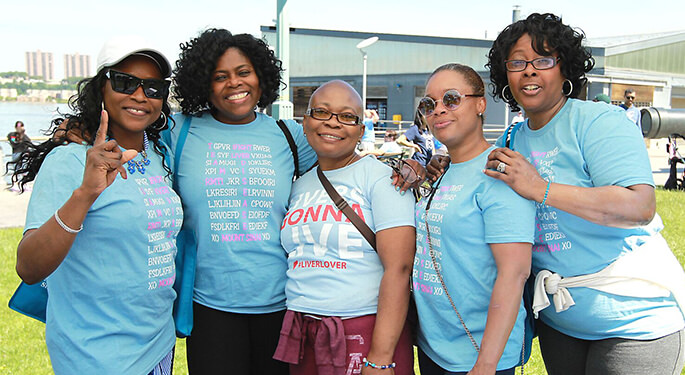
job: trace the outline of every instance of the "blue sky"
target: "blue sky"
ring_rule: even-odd
[[[54,53],[56,78],[63,77],[63,53],[90,54],[94,65],[99,48],[108,37],[120,34],[140,34],[152,42],[173,61],[178,55],[178,44],[191,38],[206,27],[223,27],[235,33],[246,32],[258,35],[260,25],[272,25],[276,16],[276,0],[166,0],[122,0],[107,2],[96,0],[4,0],[0,33],[3,37],[0,64],[0,71],[24,70],[24,52],[38,50]],[[685,0],[658,0],[646,1],[626,0],[617,2],[580,0],[573,1],[507,0],[456,1],[452,0],[289,0],[287,4],[291,27],[311,28],[473,38],[494,38],[498,32],[511,22],[513,5],[520,5],[522,14],[548,11],[562,16],[566,24],[583,29],[589,37],[598,37],[652,33],[685,29],[681,19],[685,12]]]

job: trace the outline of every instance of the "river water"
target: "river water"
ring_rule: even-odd
[[[33,139],[44,136],[43,131],[49,128],[51,120],[58,116],[57,109],[63,113],[68,112],[68,108],[67,104],[47,103],[11,102],[6,102],[0,101],[0,138],[5,142],[0,142],[3,154],[7,155],[11,153],[11,149],[6,141],[6,135],[10,132],[14,131],[14,125],[16,121],[20,120],[25,124],[25,128],[29,137]]]

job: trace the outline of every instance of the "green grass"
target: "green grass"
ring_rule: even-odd
[[[44,340],[44,324],[19,314],[6,307],[9,299],[20,281],[14,270],[16,255],[16,247],[21,237],[21,228],[0,229],[0,375],[22,375],[26,374],[39,375],[52,373],[49,359]],[[665,225],[663,234],[681,264],[685,264],[685,203],[685,193],[658,189],[656,194],[658,211]],[[174,375],[187,375],[185,340],[177,340],[174,368]],[[525,374],[546,374],[536,339],[532,356],[525,368]],[[680,374],[685,375],[685,370]]]
[[[20,281],[15,271],[16,249],[22,233],[22,228],[12,228],[8,229],[0,229],[0,375],[47,375],[52,374],[51,366],[45,343],[44,324],[8,309],[7,305],[10,298]],[[187,375],[185,340],[177,340],[174,368],[174,375]]]

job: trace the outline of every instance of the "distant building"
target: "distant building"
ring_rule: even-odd
[[[290,97],[294,105],[294,117],[303,117],[311,93],[324,82],[333,79],[345,80],[361,92],[362,80],[362,55],[355,46],[361,41],[376,35],[381,39],[367,50],[368,62],[367,108],[376,109],[383,123],[397,118],[412,121],[419,100],[424,96],[426,78],[437,67],[445,63],[456,62],[472,66],[489,86],[489,73],[484,66],[493,40],[375,33],[313,29],[290,28]],[[625,88],[630,87],[636,90],[638,107],[652,106],[666,108],[685,108],[685,30],[671,32],[607,38],[590,38],[587,43],[597,63],[587,76],[589,84],[580,91],[580,99],[592,98],[599,93],[609,95],[613,103],[621,103]],[[503,129],[513,115],[502,101],[495,102],[487,92],[486,128]],[[276,46],[276,31],[274,26],[261,26],[262,35],[272,46]]]
[[[42,52],[39,50],[34,52],[26,52],[26,70],[29,76],[40,76],[46,81],[54,81],[54,71],[53,54],[49,52]]]
[[[0,88],[0,98],[16,98],[18,95],[17,89],[15,88]]]
[[[91,60],[89,55],[81,55],[77,53],[75,54],[65,54],[64,59],[65,79],[73,77],[91,77]]]

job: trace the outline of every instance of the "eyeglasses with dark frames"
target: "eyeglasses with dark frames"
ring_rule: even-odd
[[[421,178],[416,170],[408,163],[404,160],[400,159],[391,159],[386,161],[386,164],[390,166],[397,175],[401,177],[405,182],[409,184],[413,184],[420,180]]]
[[[437,102],[442,102],[443,106],[450,111],[456,110],[462,102],[462,98],[469,97],[483,97],[483,94],[462,94],[453,89],[451,90],[447,90],[443,95],[442,99],[436,100],[429,97],[424,97],[419,101],[418,110],[420,114],[427,117],[433,114],[435,110]]]
[[[506,60],[505,63],[506,70],[510,72],[517,72],[524,71],[527,67],[528,64],[530,64],[537,70],[545,70],[553,68],[558,63],[559,59],[558,57],[541,57],[529,61],[525,60]]]
[[[170,81],[161,79],[142,79],[130,74],[110,69],[104,75],[110,80],[111,86],[113,91],[124,94],[131,95],[141,86],[143,87],[143,92],[146,97],[152,99],[165,99],[168,95],[169,91]]]
[[[326,109],[322,108],[310,108],[306,110],[305,115],[313,118],[314,119],[323,121],[330,120],[334,115],[341,124],[353,126],[361,125],[362,121],[360,117],[353,113],[346,112],[338,113],[334,113]]]

